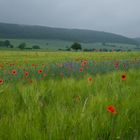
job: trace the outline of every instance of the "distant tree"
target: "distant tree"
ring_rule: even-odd
[[[127,51],[129,52],[133,50],[129,49]]]
[[[11,44],[10,43],[10,48],[14,48],[15,47]]]
[[[75,42],[75,43],[72,44],[71,49],[76,50],[74,51],[82,50],[82,47],[80,43]]]
[[[4,41],[0,41],[0,46],[3,47],[4,45]]]
[[[85,48],[84,50],[83,48],[83,51],[88,52],[89,50]]]
[[[10,41],[9,40],[5,40],[4,42],[4,46],[9,47],[10,45]]]
[[[105,48],[102,49],[103,52],[107,52],[108,50]]]
[[[18,48],[22,50],[25,49],[26,45],[26,43],[22,43],[20,44],[19,44]]]
[[[40,49],[40,46],[36,45],[32,46],[33,49]]]

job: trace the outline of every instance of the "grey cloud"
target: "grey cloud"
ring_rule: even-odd
[[[21,24],[42,25],[54,27],[73,28],[89,29],[110,32],[125,35],[131,37],[135,37],[140,36],[140,32],[139,28],[140,22],[140,10],[139,8],[140,4],[140,0],[0,0],[0,22],[16,23]]]

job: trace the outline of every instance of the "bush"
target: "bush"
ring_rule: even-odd
[[[40,46],[36,45],[32,46],[33,49],[40,49]]]

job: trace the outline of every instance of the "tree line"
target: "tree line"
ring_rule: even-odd
[[[22,43],[20,43],[16,48],[18,48],[22,50],[27,49],[40,49],[40,46],[36,45],[33,45],[31,48],[27,47],[26,43],[24,42]],[[12,45],[12,43],[8,40],[3,40],[5,41],[0,41],[0,47],[7,48],[15,48],[14,45]]]

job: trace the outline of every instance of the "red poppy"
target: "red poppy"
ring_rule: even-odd
[[[4,82],[4,80],[2,79],[0,79],[0,84],[1,86]]]
[[[116,114],[116,109],[113,105],[109,105],[107,108],[107,111],[113,114]]]
[[[82,62],[81,65],[83,67],[86,65]]]
[[[83,68],[79,68],[81,69],[78,71],[83,72]]]
[[[12,75],[17,75],[17,71],[16,70],[12,70]]]
[[[90,83],[92,81],[92,77],[89,77],[88,80]]]
[[[86,59],[85,61],[82,62],[86,65],[88,62]]]
[[[123,81],[126,80],[126,74],[123,74],[121,77]]]
[[[37,73],[42,73],[44,71],[41,69],[37,71],[39,72]]]
[[[29,76],[29,72],[25,72],[24,74],[26,78],[27,77]]]

